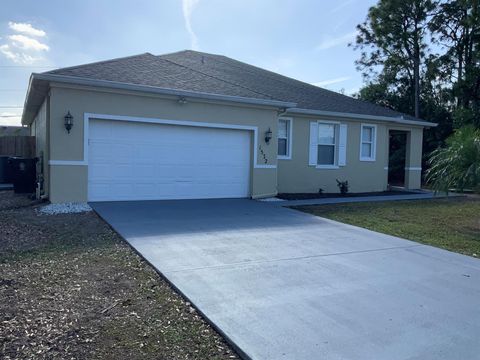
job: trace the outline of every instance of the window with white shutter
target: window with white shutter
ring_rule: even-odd
[[[309,165],[327,169],[335,168],[346,165],[347,133],[347,125],[336,122],[320,121],[310,123],[310,137],[309,160]]]
[[[324,166],[331,166],[335,165],[336,161],[336,157],[337,135],[337,124],[322,123],[318,123],[318,130],[317,165]]]

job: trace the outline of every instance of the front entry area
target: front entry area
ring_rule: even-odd
[[[250,196],[251,142],[251,135],[249,131],[208,127],[184,126],[110,120],[98,120],[92,119],[89,125],[88,136],[88,201],[95,201],[190,199],[221,198],[244,198]]]

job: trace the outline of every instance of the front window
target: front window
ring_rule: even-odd
[[[335,158],[336,136],[336,125],[332,124],[326,124],[318,123],[318,148],[317,165],[335,165]]]
[[[287,119],[279,119],[278,126],[278,154],[279,158],[286,158],[290,157],[290,133],[291,121]]]
[[[360,160],[367,161],[375,161],[376,132],[376,127],[373,125],[361,125],[361,141],[360,156]]]

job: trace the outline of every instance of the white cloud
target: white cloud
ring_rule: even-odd
[[[0,112],[0,126],[17,126],[21,125],[21,114],[9,112]]]
[[[40,58],[42,57],[36,57],[23,52],[18,51],[14,50],[11,46],[7,44],[2,44],[4,45],[0,45],[0,53],[4,55],[6,58],[11,60],[16,63],[25,64],[32,64],[37,61],[42,59]]]
[[[328,37],[324,38],[322,42],[318,45],[316,46],[316,50],[324,50],[332,48],[349,42],[354,40],[356,33],[357,32],[349,32],[349,33],[342,35],[338,37]]]
[[[18,34],[14,34],[16,35],[11,35],[7,37],[12,41],[13,45],[19,48],[27,50],[42,51],[48,51],[49,49],[48,45],[44,44],[33,38],[24,35]]]
[[[8,44],[4,44],[0,46],[0,52],[6,56],[4,57],[8,57],[7,58],[15,61],[16,57],[16,54],[12,51],[11,50],[9,45]]]
[[[200,0],[182,0],[183,15],[184,17],[185,25],[186,29],[189,34],[191,43],[191,48],[194,50],[199,50],[198,38],[193,30],[191,22],[193,12],[194,8],[198,5],[199,1]]]
[[[313,83],[311,84],[320,87],[326,87],[326,86],[335,84],[343,82],[348,80],[352,77],[348,76],[345,76],[341,77],[325,80],[318,82]]]
[[[40,37],[44,37],[46,34],[44,30],[34,28],[31,24],[27,23],[21,23],[9,22],[8,24],[9,28],[17,32],[26,34],[30,36]]]
[[[2,55],[13,62],[23,64],[32,64],[43,59],[41,55],[44,52],[49,51],[50,47],[46,44],[32,37],[33,36],[41,37],[46,36],[46,33],[42,30],[34,28],[29,24],[25,23],[19,23],[9,22],[9,28],[18,33],[6,36],[4,44],[0,44],[0,55]],[[23,34],[25,34],[31,35],[29,36]]]

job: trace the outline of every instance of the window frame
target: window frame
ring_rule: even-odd
[[[277,146],[277,159],[284,160],[290,160],[292,159],[292,155],[293,123],[293,118],[287,117],[279,117],[277,121],[277,127],[281,120],[286,121],[287,125],[287,129],[286,146],[287,154],[285,155],[279,155],[278,152],[278,143]],[[278,134],[278,129],[277,132],[277,144],[279,139]]]
[[[318,164],[318,154],[317,159],[316,169],[339,169],[338,161],[339,141],[339,134],[340,122],[334,121],[322,120],[318,120],[317,123],[318,124],[317,129],[317,155],[318,153],[318,146],[323,145],[329,145],[334,147],[334,159],[333,164]],[[318,125],[334,125],[334,144],[320,144],[319,142]]]
[[[376,161],[377,136],[377,125],[375,124],[361,124],[360,131],[360,140],[359,157],[360,161],[367,162],[372,162]],[[372,141],[368,141],[364,140],[363,135],[363,129],[366,128],[370,128],[373,130],[372,137]],[[366,157],[362,155],[362,150],[363,144],[368,144],[366,143],[371,144],[371,156]]]

